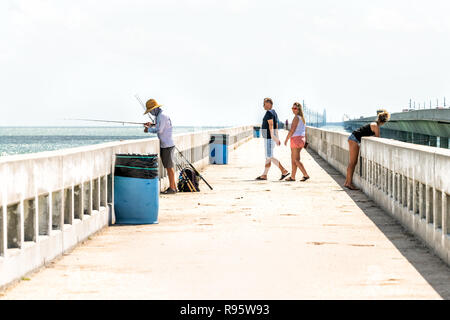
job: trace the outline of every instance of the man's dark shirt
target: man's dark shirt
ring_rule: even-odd
[[[278,129],[278,118],[277,113],[272,109],[267,111],[263,119],[262,126],[261,125],[262,133],[262,137],[268,139],[272,139],[271,134],[269,128],[268,120],[273,120],[273,128],[274,130]]]

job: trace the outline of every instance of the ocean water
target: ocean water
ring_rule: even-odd
[[[155,137],[155,134],[144,133],[142,127],[134,126],[117,126],[113,127],[0,127],[0,156],[31,153],[56,150],[114,141],[140,139]],[[203,131],[206,130],[224,128],[222,127],[173,127],[174,134]]]
[[[319,128],[322,129],[331,131],[335,131],[339,132],[348,133],[348,132],[343,126],[335,125],[326,125]]]

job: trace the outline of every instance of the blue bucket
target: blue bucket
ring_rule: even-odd
[[[256,138],[260,138],[260,129],[262,128],[258,127],[253,127],[253,137]]]
[[[116,224],[154,224],[158,223],[159,202],[159,188],[158,159],[158,155],[128,155],[120,154],[116,156],[116,162],[114,174],[114,208],[116,220]]]

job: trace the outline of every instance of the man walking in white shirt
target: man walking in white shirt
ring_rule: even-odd
[[[146,102],[146,110],[145,114],[149,113],[155,117],[155,124],[149,123],[146,122],[144,132],[156,133],[160,141],[160,155],[164,168],[166,169],[170,184],[170,188],[161,193],[166,194],[176,194],[176,190],[174,162],[174,152],[175,146],[172,135],[172,126],[170,118],[162,112],[161,106],[153,99],[151,99]]]

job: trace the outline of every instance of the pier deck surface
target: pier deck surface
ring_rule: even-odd
[[[200,193],[192,194],[188,193],[160,197],[159,225],[141,226],[113,226],[105,229],[68,253],[23,280],[0,293],[2,299],[339,299],[450,299],[450,269],[418,240],[406,233],[398,223],[361,192],[342,190],[343,177],[311,151],[301,153],[304,163],[312,179],[306,182],[279,182],[279,169],[272,167],[268,181],[257,182],[253,179],[260,174],[264,164],[262,139],[253,139],[231,153],[229,166],[208,166],[203,173],[215,190],[211,191],[202,183]],[[278,147],[276,151],[283,164],[290,169],[290,150],[286,147]]]

